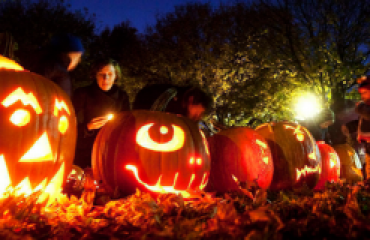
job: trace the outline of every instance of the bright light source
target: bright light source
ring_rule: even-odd
[[[108,121],[109,120],[113,119],[114,115],[112,114],[108,114],[107,117]]]
[[[306,94],[299,97],[295,105],[296,118],[300,120],[314,118],[322,109],[321,103],[319,101],[314,95],[310,94]]]

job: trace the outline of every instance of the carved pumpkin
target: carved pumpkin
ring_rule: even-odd
[[[340,160],[338,155],[334,149],[334,148],[327,144],[323,141],[318,141],[317,143],[320,153],[322,161],[322,169],[319,181],[315,188],[317,190],[322,190],[325,188],[325,184],[327,181],[330,182],[338,182],[339,180],[341,168],[340,165]]]
[[[274,168],[274,174],[270,189],[275,190],[295,188],[300,187],[304,182],[311,188],[315,187],[319,179],[321,168],[321,157],[316,143],[312,136],[307,129],[300,125],[294,123],[284,122],[280,122],[278,123],[266,123],[256,128],[256,131],[266,139],[270,147],[273,158]]]
[[[121,193],[126,195],[135,193],[136,188],[153,193],[165,192],[180,193],[185,197],[189,197],[187,189],[203,189],[207,181],[210,168],[210,162],[207,143],[197,126],[189,119],[172,114],[154,111],[136,110],[138,111],[124,112],[116,116],[99,131],[93,147],[92,160],[92,166],[95,179],[101,180],[103,184],[112,189],[119,188]]]
[[[361,163],[357,154],[355,150],[348,144],[337,144],[333,146],[339,157],[340,161],[340,178],[352,182],[362,181],[363,180],[363,176],[361,170]]]
[[[36,189],[45,189],[45,193],[52,194],[61,192],[61,187],[72,167],[76,137],[76,122],[74,110],[67,94],[58,86],[46,78],[27,71],[13,61],[0,56],[0,79],[1,83],[0,98],[0,131],[2,135],[0,139],[0,173],[1,177],[0,196],[8,186],[20,188],[17,192],[29,194]]]
[[[213,191],[222,192],[239,188],[236,182],[245,182],[249,185],[256,185],[264,189],[269,188],[273,174],[273,165],[271,153],[268,144],[264,138],[254,130],[247,127],[237,127],[221,131],[208,139],[211,155],[211,171],[206,191]]]

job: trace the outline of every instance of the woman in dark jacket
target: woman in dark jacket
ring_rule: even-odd
[[[119,87],[116,83],[121,77],[121,73],[120,68],[117,62],[111,59],[100,59],[95,65],[92,70],[94,76],[96,80],[91,85],[76,89],[73,95],[72,101],[74,106],[78,122],[78,136],[74,164],[79,166],[82,168],[91,167],[91,152],[95,138],[100,128],[104,126],[109,119],[108,115],[123,111],[130,110],[129,98],[126,92]]]

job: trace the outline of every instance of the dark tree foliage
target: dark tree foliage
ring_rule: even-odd
[[[86,50],[84,58],[90,57],[89,46],[95,34],[96,25],[94,16],[89,14],[87,10],[81,11],[74,11],[70,10],[70,6],[63,0],[41,0],[37,1],[25,0],[6,0],[0,2],[0,32],[6,32],[12,35],[13,39],[17,44],[18,48],[15,54],[16,59],[26,68],[31,65],[37,50],[46,45],[54,34],[59,33],[70,33],[80,37],[82,40]],[[81,65],[73,72],[75,79],[80,79],[86,77],[85,73],[89,66],[88,62],[82,61]]]
[[[258,13],[256,20],[252,24],[266,28],[268,35],[263,44],[272,49],[274,54],[283,61],[287,68],[294,72],[299,83],[307,85],[321,95],[323,99],[334,101],[342,101],[345,97],[346,91],[356,84],[355,79],[368,72],[370,51],[369,44],[370,30],[370,1],[326,0],[258,0],[253,9]]]

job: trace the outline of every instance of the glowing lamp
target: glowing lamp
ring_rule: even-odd
[[[307,93],[299,97],[296,102],[295,109],[297,119],[303,120],[305,119],[309,119],[314,117],[321,111],[322,107],[317,97],[316,97],[312,94]]]

